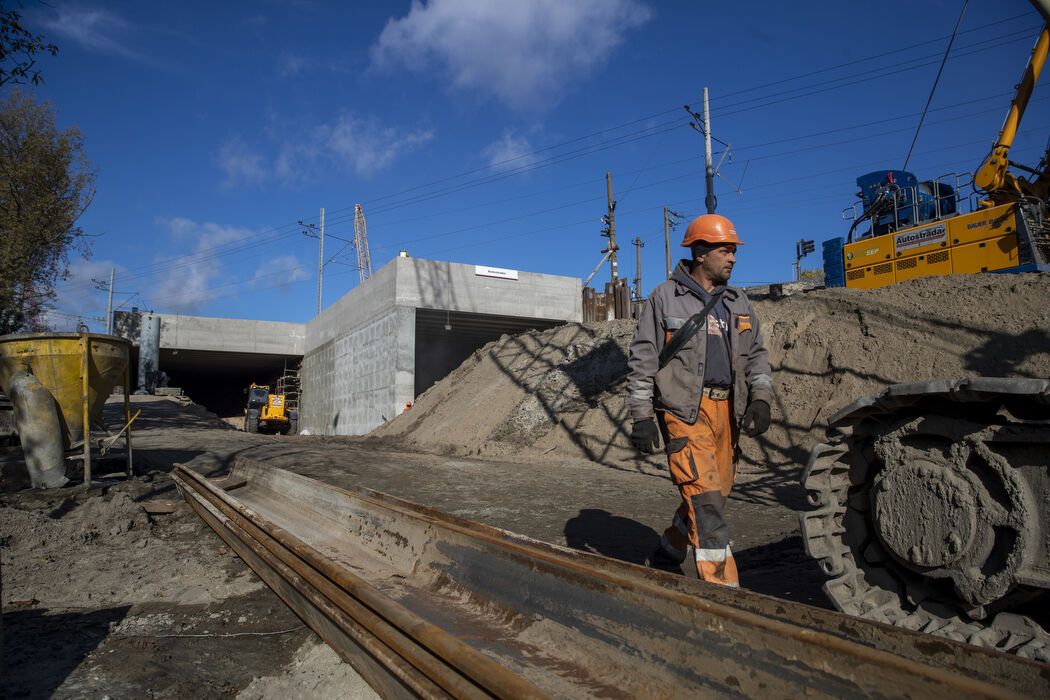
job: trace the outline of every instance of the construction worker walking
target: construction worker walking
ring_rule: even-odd
[[[681,245],[690,249],[691,259],[681,260],[669,280],[655,288],[645,303],[631,347],[626,401],[633,420],[631,440],[638,451],[655,454],[662,434],[672,482],[678,487],[682,500],[656,551],[650,556],[650,564],[659,568],[678,569],[692,547],[698,579],[738,587],[738,573],[731,549],[725,506],[736,475],[737,441],[740,431],[754,437],[768,430],[773,392],[771,372],[757,317],[744,291],[727,285],[735,263],[737,246],[742,244],[731,221],[719,215],[707,213],[691,221]]]

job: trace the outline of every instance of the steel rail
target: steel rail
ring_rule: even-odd
[[[250,509],[234,507],[224,492],[193,471],[182,469],[177,472],[176,483],[187,485],[186,476],[201,488],[195,490],[250,538],[245,543],[263,559],[267,556],[257,549],[263,547],[278,560],[284,569],[295,572],[355,622],[454,697],[474,698],[491,696],[481,692],[477,685],[489,689],[492,697],[545,698],[550,697],[493,660],[399,605],[359,578]],[[436,663],[439,658],[448,665]],[[476,684],[465,681],[472,678]]]
[[[724,602],[668,587],[668,579],[603,557],[583,556],[377,493],[345,490],[268,467],[241,468],[239,463],[233,474],[248,482],[247,499],[264,505],[275,496],[275,484],[303,510],[335,503],[352,504],[355,520],[390,536],[397,527],[427,529],[423,548],[402,553],[423,558],[419,553],[439,539],[446,551],[465,551],[463,542],[469,543],[468,561],[447,572],[489,566],[492,559],[503,558],[504,568],[520,567],[525,607],[507,611],[542,621],[552,581],[564,586],[568,612],[560,609],[557,622],[579,637],[550,641],[550,655],[532,652],[532,665],[521,666],[521,659],[505,658],[491,645],[480,650],[413,611],[303,539],[304,524],[294,533],[272,521],[288,514],[259,512],[188,468],[179,465],[174,476],[181,491],[193,507],[299,615],[386,696],[463,697],[543,697],[574,692],[609,693],[618,689],[614,679],[599,687],[604,674],[629,673],[636,692],[639,677],[655,679],[644,687],[671,698],[701,688],[721,694],[746,694],[737,675],[725,671],[717,679],[697,671],[719,654],[718,643],[737,658],[716,661],[717,668],[748,670],[759,688],[764,677],[783,684],[773,695],[812,691],[818,695],[912,693],[928,696],[1015,697],[1032,691],[1043,667],[1026,667],[1021,660],[1001,661],[996,680],[1018,676],[1011,688],[953,672],[969,663],[989,665],[989,652],[938,642],[940,652],[947,649],[957,668],[939,668],[849,639]],[[604,620],[593,629],[579,629],[591,623],[595,612],[571,609],[573,597],[582,594],[576,605],[584,608],[605,596],[609,608],[646,608],[641,620],[617,625]],[[496,605],[505,591],[481,590]],[[566,686],[565,675],[587,679],[581,686]],[[420,587],[441,587],[420,573]],[[740,601],[763,598],[740,590]],[[573,657],[552,667],[549,657]],[[609,662],[609,652],[626,656]],[[666,687],[668,681],[681,682],[681,687]]]
[[[337,649],[344,649],[339,633],[310,618],[305,606],[312,605],[335,624],[339,631],[374,657],[385,669],[418,697],[429,698],[449,697],[389,647],[360,628],[356,620],[334,605],[309,591],[309,582],[283,563],[272,559],[265,548],[223,514],[208,498],[194,491],[187,496],[192,508],[265,581],[290,608],[306,620],[330,646]],[[296,596],[280,585],[280,580],[267,574],[270,570],[288,582],[302,595]],[[384,686],[384,679],[375,677],[366,670],[366,676],[375,685]]]

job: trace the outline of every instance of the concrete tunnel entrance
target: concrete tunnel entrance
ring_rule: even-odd
[[[251,383],[268,384],[272,389],[286,368],[298,368],[302,358],[295,355],[277,355],[257,353],[162,349],[160,353],[160,369],[169,376],[169,386],[180,387],[189,398],[220,416],[231,416],[243,413],[246,400],[244,391]]]
[[[503,334],[512,335],[531,330],[542,330],[564,324],[564,321],[416,308],[415,313],[415,381],[414,396],[418,396],[449,374],[473,353],[487,343],[499,339]]]

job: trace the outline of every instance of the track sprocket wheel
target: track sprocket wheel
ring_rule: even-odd
[[[1050,382],[1043,380],[980,378],[892,386],[877,396],[862,398],[831,417],[826,441],[813,448],[801,481],[815,510],[799,514],[805,548],[830,578],[823,588],[838,609],[849,614],[1012,653],[1050,663],[1050,635],[1036,620],[1010,611],[1048,595],[1050,580],[1047,557],[1050,534]]]

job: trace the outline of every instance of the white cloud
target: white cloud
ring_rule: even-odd
[[[333,170],[354,172],[359,176],[368,177],[387,168],[397,160],[432,140],[435,132],[429,128],[407,129],[381,124],[377,118],[362,118],[350,113],[343,113],[330,122],[307,127],[298,124],[293,128],[272,122],[266,129],[266,139],[277,142],[277,156],[272,159],[247,145],[240,136],[234,136],[220,147],[216,161],[225,176],[222,186],[229,187],[256,185],[275,178],[286,184],[301,185],[315,180]]]
[[[274,258],[258,268],[251,279],[251,287],[260,289],[271,288],[275,287],[282,290],[287,290],[292,283],[309,279],[313,276],[302,263],[293,255],[282,255]]]
[[[53,12],[41,18],[41,22],[47,31],[70,40],[84,48],[94,52],[142,61],[146,58],[129,47],[126,42],[136,33],[134,27],[123,18],[107,10],[66,4],[58,7]]]
[[[517,135],[508,130],[503,133],[501,138],[487,145],[481,152],[482,157],[488,161],[488,165],[499,171],[513,170],[536,162],[537,158],[533,153],[533,148],[524,136]]]
[[[625,34],[645,23],[653,13],[638,0],[531,0],[524,2],[493,2],[489,0],[431,0],[427,4],[414,0],[406,17],[389,20],[371,50],[372,64],[381,69],[402,66],[420,73],[438,67],[454,88],[487,92],[511,107],[540,110],[563,94],[571,81],[584,77],[623,42]]]
[[[263,156],[250,148],[239,136],[235,136],[221,146],[218,156],[218,162],[220,167],[226,175],[224,186],[229,187],[256,184],[265,180],[268,175],[268,170]]]
[[[296,54],[285,54],[278,59],[277,73],[281,77],[294,77],[307,70],[311,65],[311,61],[304,56]]]
[[[156,305],[158,310],[170,310],[182,313],[195,312],[205,307],[217,296],[236,289],[225,290],[218,288],[223,280],[229,282],[233,281],[225,274],[218,254],[232,249],[235,243],[249,245],[259,238],[259,233],[245,227],[227,226],[208,222],[200,223],[184,218],[159,218],[158,223],[168,228],[172,237],[181,248],[185,249],[192,245],[192,252],[174,259],[165,258],[166,270],[163,278],[151,291],[149,297]]]
[[[358,175],[366,177],[386,168],[396,160],[431,140],[434,135],[433,129],[400,130],[394,127],[381,125],[376,119],[363,119],[350,114],[343,114],[330,123],[318,125],[309,130],[300,138],[285,143],[275,165],[277,175],[287,182],[307,182],[318,165],[333,164],[338,167],[353,169]]]

